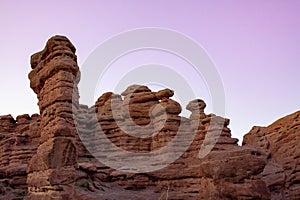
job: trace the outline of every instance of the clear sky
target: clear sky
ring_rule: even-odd
[[[92,51],[100,44],[111,36],[130,29],[146,27],[160,27],[178,31],[194,39],[204,48],[214,62],[223,82],[226,98],[226,117],[231,119],[231,127],[233,136],[241,139],[243,135],[249,131],[253,125],[267,125],[279,118],[300,109],[300,86],[299,82],[300,72],[300,1],[282,0],[264,1],[253,0],[245,1],[234,0],[222,1],[200,1],[156,0],[148,1],[144,0],[120,1],[113,0],[65,1],[6,1],[0,0],[0,51],[1,55],[0,62],[0,90],[1,96],[0,115],[7,114],[17,115],[27,113],[31,114],[38,112],[36,96],[29,87],[29,81],[27,77],[30,70],[30,55],[42,49],[49,37],[57,34],[66,35],[77,48],[78,61],[81,66]],[[112,74],[111,79],[116,78]]]

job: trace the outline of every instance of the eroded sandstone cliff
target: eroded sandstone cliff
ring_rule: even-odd
[[[79,96],[77,86],[80,77],[74,47],[66,37],[54,36],[48,41],[44,50],[32,56],[31,62],[32,70],[29,76],[31,85],[39,100],[40,114],[28,115],[21,115],[14,119],[11,115],[0,116],[0,199],[300,199],[300,111],[279,120],[267,127],[255,127],[244,137],[243,146],[237,146],[238,140],[231,137],[228,119],[212,114],[205,114],[206,103],[201,99],[192,100],[185,108],[191,112],[189,119],[181,116],[182,106],[171,98],[175,93],[169,89],[153,92],[147,86],[136,85],[130,86],[120,95],[109,92],[102,95],[92,107],[79,104]],[[150,163],[140,168],[134,166],[140,163],[131,163],[132,157],[123,158],[120,149],[138,156],[151,155],[159,160],[153,163],[141,159],[141,163]],[[163,150],[168,144],[173,144],[172,152]],[[180,155],[172,163],[167,160],[176,154]],[[208,154],[202,152],[205,148],[209,150]]]

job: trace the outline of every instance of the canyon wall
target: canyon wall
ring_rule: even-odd
[[[79,96],[77,86],[80,76],[75,53],[75,48],[67,38],[62,36],[54,36],[48,41],[44,50],[32,56],[31,61],[32,70],[29,75],[30,86],[37,95],[39,102],[40,114],[28,115],[21,115],[14,119],[11,115],[0,116],[0,199],[201,199],[300,199],[300,131],[300,111],[277,121],[268,127],[255,127],[244,137],[243,146],[238,146],[238,140],[231,137],[228,119],[212,114],[205,114],[206,103],[200,99],[192,100],[185,108],[191,112],[189,118],[180,116],[182,106],[171,97],[175,94],[170,88],[154,92],[146,86],[136,85],[129,86],[121,95],[110,92],[101,95],[92,107],[79,104]],[[132,156],[123,156],[124,152],[142,158],[135,163]],[[172,146],[171,151],[165,151],[166,146]],[[151,162],[155,158],[155,162]]]

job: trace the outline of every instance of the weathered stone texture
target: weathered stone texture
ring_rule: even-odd
[[[243,146],[237,146],[238,139],[232,138],[228,119],[212,114],[205,114],[206,103],[200,99],[192,100],[185,108],[192,112],[188,118],[180,116],[182,106],[172,98],[174,91],[166,89],[155,92],[150,90],[147,86],[137,85],[129,86],[121,95],[108,92],[99,97],[93,106],[80,105],[77,86],[80,76],[75,53],[75,48],[67,38],[62,36],[54,36],[48,41],[44,50],[33,55],[31,59],[32,70],[29,75],[30,86],[37,95],[40,114],[28,115],[20,115],[15,119],[9,115],[0,116],[0,199],[28,199],[32,200],[49,199],[209,199],[300,199],[300,111],[281,119],[266,127],[255,127],[244,137]],[[97,160],[96,156],[105,156],[103,152],[109,152],[111,157],[117,160],[119,155],[115,147],[130,152],[142,154],[153,152],[161,152],[161,156],[166,158],[180,151],[191,136],[191,142],[178,159],[166,166],[161,162],[155,164],[160,170],[141,173],[132,173],[115,170]],[[174,144],[175,148],[170,152],[159,151],[169,144]]]
[[[300,113],[299,111],[278,120],[269,126],[267,127],[253,127],[251,131],[244,136],[243,145],[246,146],[251,146],[257,149],[262,149],[269,153],[268,163],[262,174],[262,179],[266,184],[272,195],[272,199],[300,199]]]
[[[28,199],[73,199],[74,191],[74,181],[76,180],[77,154],[76,138],[77,133],[72,114],[76,114],[78,106],[78,98],[79,98],[77,86],[78,80],[78,73],[79,69],[76,62],[75,48],[66,37],[60,36],[54,36],[48,41],[44,50],[32,56],[31,61],[32,70],[29,75],[30,82],[30,86],[38,96],[41,119],[40,126],[40,132],[41,134],[38,148],[36,154],[32,157],[27,170],[29,174],[27,180],[28,186]]]

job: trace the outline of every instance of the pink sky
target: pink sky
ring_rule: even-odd
[[[204,47],[214,62],[223,82],[226,98],[226,117],[231,119],[232,136],[240,138],[254,125],[267,125],[278,118],[295,111],[300,110],[300,86],[299,82],[300,72],[300,14],[300,1],[232,1],[157,1],[106,1],[51,1],[47,2],[37,1],[0,1],[0,24],[1,28],[0,47],[0,73],[1,79],[0,90],[1,94],[0,115],[10,113],[14,115],[38,112],[36,96],[29,87],[29,82],[27,75],[30,70],[30,55],[42,49],[49,37],[58,34],[66,35],[76,45],[79,65],[82,65],[90,53],[99,45],[111,36],[130,29],[146,27],[160,27],[178,31],[192,38]]]

